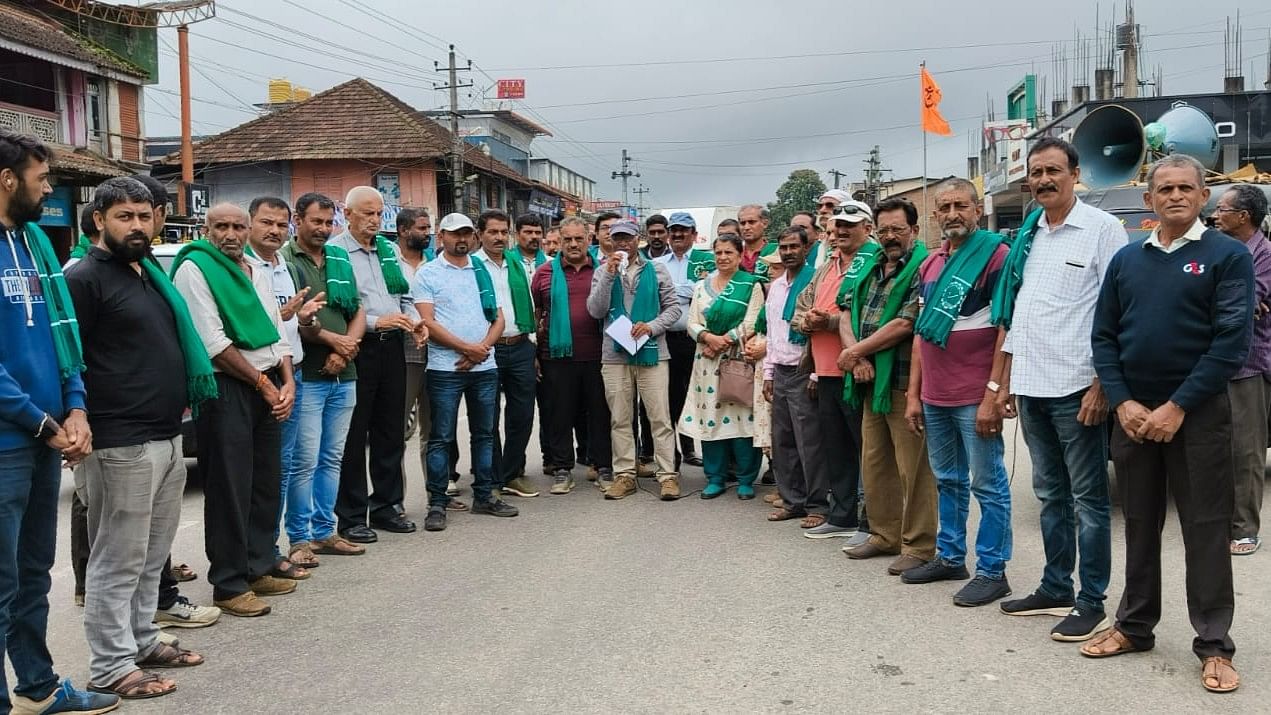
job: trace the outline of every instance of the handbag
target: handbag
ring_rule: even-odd
[[[722,401],[753,407],[755,366],[740,355],[735,347],[730,353],[721,357],[719,367],[719,394]]]

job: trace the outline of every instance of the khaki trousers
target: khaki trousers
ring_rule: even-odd
[[[613,468],[614,477],[626,475],[634,479],[636,475],[636,447],[632,428],[633,404],[637,395],[644,405],[652,430],[658,482],[676,477],[674,432],[669,409],[669,369],[667,361],[661,361],[655,366],[638,366],[622,364],[602,364],[601,369],[611,421]]]
[[[891,411],[886,414],[874,413],[866,397],[862,425],[862,473],[867,513],[872,533],[871,542],[888,552],[909,555],[928,561],[934,558],[937,526],[937,493],[934,475],[929,464],[924,438],[913,434],[908,430],[904,416],[907,393],[893,389]]]

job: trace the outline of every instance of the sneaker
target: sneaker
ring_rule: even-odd
[[[424,521],[424,527],[425,531],[429,531],[436,532],[445,530],[447,523],[447,517],[445,509],[441,507],[430,507]]]
[[[214,604],[223,611],[237,617],[255,617],[267,615],[272,610],[270,606],[251,591],[247,591],[230,599],[224,600],[215,600]]]
[[[636,492],[637,488],[635,480],[630,476],[624,474],[616,477],[611,484],[605,491],[604,498],[610,500],[614,500],[621,499]]]
[[[1072,599],[1064,600],[1050,598],[1039,591],[1035,591],[1024,598],[1007,601],[1003,601],[1000,605],[1001,611],[1007,615],[1020,616],[1048,615],[1064,617],[1076,606]]]
[[[534,489],[525,477],[518,477],[509,481],[506,485],[502,487],[502,493],[525,498],[531,498],[539,496],[540,492]]]
[[[447,496],[458,496],[461,492],[456,480],[452,479],[448,481],[446,492]]]
[[[1078,642],[1090,639],[1097,633],[1110,627],[1110,622],[1103,610],[1091,608],[1087,606],[1075,606],[1051,631],[1051,638],[1056,641],[1067,642]]]
[[[965,565],[956,565],[940,557],[923,565],[904,571],[900,574],[902,583],[911,584],[923,584],[949,580],[966,580],[970,577]]]
[[[664,501],[673,501],[679,499],[681,495],[680,486],[676,475],[668,478],[660,483],[660,499]]]
[[[157,610],[153,621],[162,627],[199,628],[210,626],[217,622],[221,614],[221,610],[214,606],[198,606],[184,596],[179,595],[171,608]]]
[[[857,534],[857,528],[836,526],[827,521],[819,526],[808,529],[803,531],[803,537],[811,539],[825,539],[837,537],[851,537]]]
[[[614,478],[611,468],[600,468],[595,479],[591,479],[589,474],[589,480],[594,482],[602,491],[606,490],[612,485]]]
[[[975,607],[985,605],[1011,594],[1010,586],[1005,576],[996,579],[978,575],[954,595],[953,600],[955,605],[965,607]]]
[[[265,575],[249,583],[249,587],[253,592],[259,596],[274,596],[290,594],[296,590],[298,583],[294,580]]]
[[[575,484],[569,469],[557,469],[552,476],[553,483],[549,491],[550,494],[557,495],[569,494],[574,488]]]
[[[51,693],[43,699],[38,701],[25,696],[14,694],[12,700],[12,714],[17,715],[33,715],[49,713],[81,713],[91,715],[97,715],[115,710],[121,701],[118,695],[77,690],[67,678]]]
[[[485,514],[498,517],[515,517],[519,515],[519,510],[515,507],[501,500],[496,497],[492,497],[489,501],[474,501],[471,508],[471,513],[476,514]]]

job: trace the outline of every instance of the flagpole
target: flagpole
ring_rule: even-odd
[[[923,219],[925,227],[929,227],[930,215],[930,209],[928,205],[928,180],[927,175],[928,171],[927,160],[927,130],[920,124],[920,130],[923,140],[922,183],[923,181]],[[922,100],[923,94],[921,69],[925,69],[925,59],[920,64],[920,101]]]

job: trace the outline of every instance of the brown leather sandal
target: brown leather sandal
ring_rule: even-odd
[[[334,534],[326,539],[314,541],[311,546],[312,550],[315,554],[326,555],[355,556],[365,554],[366,548],[352,543]]]
[[[169,645],[160,642],[154,650],[146,658],[136,661],[139,668],[181,668],[198,666],[205,662],[202,656],[192,651]]]
[[[798,512],[782,507],[772,512],[768,515],[767,520],[771,522],[778,522],[807,517],[806,513],[802,512]]]
[[[113,694],[122,699],[129,700],[146,699],[160,697],[176,691],[176,684],[163,678],[156,674],[138,669],[124,676],[110,685],[104,686],[89,684],[89,690],[100,693]],[[158,690],[151,689],[154,684],[167,685]]]
[[[1233,692],[1240,686],[1240,678],[1230,658],[1215,656],[1210,656],[1203,659],[1201,677],[1203,687],[1210,692],[1219,693]],[[1225,678],[1229,685],[1223,685],[1224,677],[1229,673],[1231,677]]]
[[[308,543],[301,543],[292,546],[289,551],[288,556],[288,560],[295,566],[305,569],[313,569],[319,567],[320,563],[314,554]]]
[[[1079,649],[1083,656],[1093,658],[1101,658],[1112,657],[1138,651],[1139,649],[1131,643],[1127,636],[1114,627],[1107,629],[1096,635]]]

